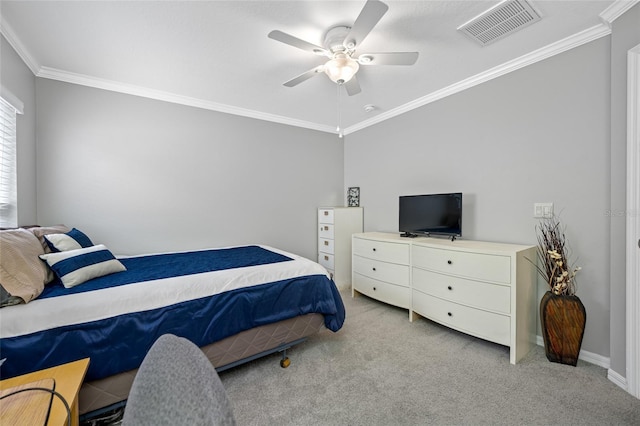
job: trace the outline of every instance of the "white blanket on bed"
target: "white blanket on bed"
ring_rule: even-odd
[[[267,246],[261,245],[262,248],[291,257],[291,261],[188,275],[125,285],[87,292],[34,300],[27,304],[5,307],[0,310],[0,337],[7,338],[14,337],[71,324],[78,324],[108,318],[126,313],[150,310],[177,303],[209,296],[236,289],[308,275],[329,275],[325,268],[315,262],[294,254]]]

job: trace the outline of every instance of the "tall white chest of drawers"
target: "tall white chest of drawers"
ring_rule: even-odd
[[[361,293],[381,301],[410,310],[409,318],[412,322],[419,315],[449,327],[480,338],[510,347],[510,362],[514,364],[531,350],[535,344],[536,322],[536,274],[533,264],[527,259],[536,260],[536,248],[531,246],[464,240],[451,241],[438,238],[403,238],[396,234],[378,233],[364,233],[353,235],[353,264],[352,295]]]
[[[363,232],[363,209],[359,207],[320,207],[318,211],[318,262],[326,268],[332,275],[338,289],[348,289],[351,282],[351,238],[352,234]]]

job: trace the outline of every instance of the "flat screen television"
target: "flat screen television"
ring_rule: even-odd
[[[453,239],[462,235],[462,193],[444,193],[442,194],[431,194],[404,196],[399,196],[399,230],[403,236],[409,237],[421,235],[434,235],[449,236]]]

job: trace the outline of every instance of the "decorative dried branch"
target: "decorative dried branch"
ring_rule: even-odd
[[[537,256],[539,261],[536,267],[539,273],[545,280],[554,294],[561,295],[574,295],[576,291],[576,281],[575,277],[580,267],[571,268],[568,260],[570,255],[570,251],[566,241],[565,233],[556,217],[552,216],[544,219],[538,224],[537,229],[538,233],[537,237],[538,241]]]

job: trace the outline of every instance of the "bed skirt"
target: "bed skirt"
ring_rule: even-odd
[[[256,355],[309,336],[315,334],[324,328],[324,318],[322,314],[312,313],[247,330],[214,343],[203,347],[203,351],[214,367],[220,368],[244,359],[249,359]],[[85,414],[111,405],[127,399],[132,384],[137,370],[132,370],[105,378],[83,383],[79,395],[79,414]]]

